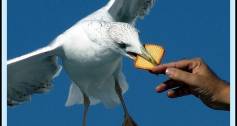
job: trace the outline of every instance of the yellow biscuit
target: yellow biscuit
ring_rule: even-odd
[[[156,64],[153,64],[148,61],[142,57],[138,55],[137,56],[135,60],[135,67],[141,69],[151,70],[154,66],[160,64],[162,58],[164,54],[164,50],[165,52],[164,48],[161,47],[161,46],[153,44],[147,44],[146,43],[145,48],[149,54],[153,57],[156,62]]]

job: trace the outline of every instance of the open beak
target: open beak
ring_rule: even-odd
[[[139,55],[154,65],[157,65],[156,61],[154,59],[146,50],[142,45],[141,50],[142,54]]]
[[[151,63],[155,65],[157,65],[156,61],[154,59],[146,50],[143,46],[142,46],[140,50],[141,50],[141,54],[137,54],[132,52],[128,52],[127,55],[128,57],[134,60],[135,60],[136,56],[138,55],[142,57]]]

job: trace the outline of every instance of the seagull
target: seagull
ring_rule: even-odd
[[[123,126],[135,126],[137,125],[130,115],[126,107],[123,97],[123,95],[128,89],[127,81],[122,71],[122,60],[123,56],[127,57],[134,60],[137,54],[151,62],[155,62],[151,55],[147,52],[140,41],[138,31],[135,27],[135,23],[137,18],[145,16],[153,5],[154,0],[110,0],[105,6],[77,22],[77,23],[55,38],[49,45],[27,54],[11,59],[7,61],[7,79],[8,83],[7,94],[7,102],[9,106],[14,106],[30,100],[32,95],[36,93],[44,93],[49,91],[52,87],[52,80],[59,75],[62,68],[65,70],[72,82],[70,86],[68,98],[66,102],[66,106],[70,106],[78,104],[84,104],[84,109],[82,122],[82,126],[86,126],[86,117],[90,105],[95,105],[101,102],[107,107],[111,108],[121,103],[124,113],[124,117]],[[62,62],[62,65],[58,63],[59,58]]]

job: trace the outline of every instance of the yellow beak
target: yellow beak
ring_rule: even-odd
[[[141,52],[143,53],[139,55],[154,65],[157,65],[157,63],[154,58],[150,55],[144,47],[141,47]]]

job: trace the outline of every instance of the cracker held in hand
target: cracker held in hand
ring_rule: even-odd
[[[156,64],[152,63],[148,61],[142,57],[138,55],[137,56],[135,60],[135,67],[141,69],[150,70],[156,65],[160,64],[162,58],[164,54],[164,48],[161,47],[161,46],[153,44],[146,44],[145,47],[146,51],[151,55],[156,62]]]

